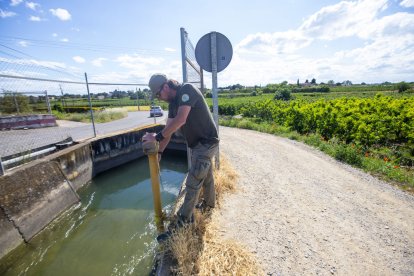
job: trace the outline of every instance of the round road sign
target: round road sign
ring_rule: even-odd
[[[220,33],[216,32],[216,41],[217,63],[217,72],[220,72],[226,68],[229,64],[232,58],[233,51],[232,46],[228,38]],[[195,49],[195,53],[196,59],[201,68],[206,71],[212,72],[211,44],[211,34],[213,33],[208,33],[201,38],[198,42]]]

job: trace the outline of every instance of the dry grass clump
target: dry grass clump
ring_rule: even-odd
[[[173,269],[172,273],[179,275],[197,275],[199,268],[198,262],[199,256],[203,250],[203,238],[206,228],[207,217],[199,212],[194,212],[195,219],[195,223],[187,225],[173,232],[173,234],[166,244],[166,249],[170,252],[177,264]]]
[[[195,223],[179,229],[175,232],[166,244],[166,250],[170,252],[176,264],[172,272],[178,275],[264,275],[254,256],[239,244],[233,241],[224,240],[218,237],[217,230],[218,228],[212,220],[213,214],[203,214],[198,211],[194,213],[195,219]],[[227,159],[221,158],[220,170],[215,170],[214,174],[216,187],[217,203],[218,207],[223,195],[229,192],[235,191],[236,187],[237,174]]]
[[[226,193],[234,192],[236,189],[236,183],[238,176],[236,172],[232,166],[231,165],[227,158],[223,157],[223,155],[221,155],[220,162],[220,169],[218,170],[214,170],[214,177],[217,201],[218,206],[222,200],[222,196]]]
[[[196,228],[195,224],[191,224],[186,226],[175,231],[171,238],[167,242],[166,246],[169,250],[173,257],[174,261],[177,261],[176,267],[172,268],[172,273],[179,275],[193,275],[197,273],[198,267],[197,261],[198,261],[200,252],[202,251],[202,241],[199,236],[195,234],[196,232]]]
[[[262,270],[255,257],[255,256],[240,244],[234,241],[221,239],[217,237],[217,226],[211,221],[206,229],[204,247],[201,255],[198,259],[199,265],[199,270],[198,275],[202,276],[207,275],[264,275],[264,271]]]

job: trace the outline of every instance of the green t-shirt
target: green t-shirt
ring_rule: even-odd
[[[179,107],[183,105],[191,106],[190,114],[189,112],[186,122],[181,128],[182,133],[186,140],[189,147],[191,148],[199,143],[207,144],[218,143],[219,140],[217,130],[213,118],[206,102],[200,90],[193,86],[192,84],[187,83],[182,85],[180,89],[178,89],[175,99],[175,101],[169,104],[169,118],[174,118],[177,114]]]

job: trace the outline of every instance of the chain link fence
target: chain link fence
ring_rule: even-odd
[[[148,93],[141,88],[147,84],[107,83],[88,83],[86,73],[83,79],[76,75],[70,74],[62,69],[50,64],[44,64],[34,61],[0,58],[0,175],[8,169],[45,155],[70,145],[75,142],[85,140],[99,135],[137,127],[137,122],[111,122],[99,124],[99,127],[95,128],[95,121],[112,121],[114,114],[121,116],[130,116],[129,111],[148,111],[150,103]],[[113,107],[122,107],[122,110],[115,112]],[[147,124],[157,121],[148,120]],[[142,116],[148,116],[149,112]]]
[[[197,63],[195,55],[195,49],[191,41],[188,36],[188,34],[184,28],[181,28],[181,40],[182,60],[183,82],[187,82],[195,84],[204,94],[204,86],[203,71],[198,63]]]
[[[77,141],[82,141],[96,136],[115,132],[136,127],[138,120],[144,124],[157,123],[157,117],[149,118],[149,107],[154,104],[150,99],[150,94],[146,83],[114,83],[90,82],[86,73],[77,72],[58,63],[52,62],[40,62],[32,58],[25,58],[9,55],[11,57],[0,57],[0,176],[6,170],[34,159],[43,156],[67,146]],[[183,64],[183,81],[192,83],[203,89],[203,73],[195,58],[194,48],[186,31],[182,28],[181,33]],[[107,110],[119,107],[127,111],[128,120],[119,120],[102,124],[100,116],[111,116]],[[83,118],[74,118],[79,115]]]

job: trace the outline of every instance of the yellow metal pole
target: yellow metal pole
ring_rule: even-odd
[[[143,144],[143,149],[144,153],[148,155],[150,171],[152,186],[154,206],[155,216],[155,221],[158,232],[161,233],[165,231],[164,227],[163,218],[161,199],[160,192],[160,180],[159,173],[158,150],[158,141],[153,143],[147,143]]]

